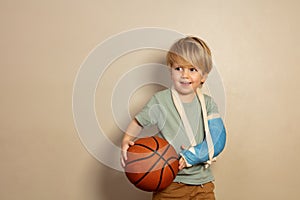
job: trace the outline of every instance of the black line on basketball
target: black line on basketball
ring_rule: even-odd
[[[155,155],[155,154],[161,157],[162,157],[162,158],[165,162],[166,161],[164,157],[163,159],[162,155],[166,154],[165,153],[165,152],[161,155],[156,151],[159,149],[159,144],[156,145],[158,146],[156,150],[153,149],[143,144],[135,144],[136,146],[140,146],[145,148],[153,152],[153,154],[152,154],[147,157],[140,158],[135,160],[133,160],[125,164],[127,165],[131,164],[135,162],[142,161],[140,160],[145,160]],[[167,145],[167,150],[169,147],[169,145]],[[155,137],[154,140],[156,141]]]
[[[136,185],[146,177],[157,164],[161,159],[165,161],[166,163],[166,159],[163,157],[167,151],[169,149],[170,145],[167,145],[167,147],[161,155],[157,152],[156,153],[159,157],[156,161],[147,171],[142,177],[135,182],[132,184],[135,184]],[[156,140],[155,137],[154,139]]]
[[[125,164],[127,165],[143,160],[145,160],[152,157],[157,154],[155,150],[154,150],[152,154],[146,157],[141,158],[130,161]],[[145,147],[145,146],[140,144],[136,144],[137,146],[141,146]]]
[[[171,157],[168,159],[167,160],[164,164],[164,168],[166,164],[167,164],[170,169],[171,169],[173,177],[174,179],[176,176],[174,170],[170,164],[169,165],[169,161],[173,159],[177,160],[179,159],[175,157]]]
[[[158,190],[161,184],[164,170],[164,166],[161,170],[159,181],[157,186],[155,190],[156,192]]]
[[[135,146],[140,146],[145,148],[153,152],[154,153],[146,157],[141,158],[131,161],[125,164],[128,165],[129,165],[129,164],[143,160],[145,160],[149,158],[150,158],[156,154],[158,154],[157,151],[159,148],[159,144],[157,140],[152,136],[151,138],[154,139],[154,140],[156,144],[156,148],[155,150],[143,144],[135,144]]]
[[[169,165],[169,161],[173,159],[177,160],[177,158],[175,157],[169,157],[171,158],[167,159],[163,166],[163,168],[161,170],[159,181],[157,186],[155,190],[156,191],[158,190],[161,184],[164,172],[165,168],[166,169],[165,167],[167,164],[172,173],[174,179],[176,175],[175,174],[174,170],[170,164]]]

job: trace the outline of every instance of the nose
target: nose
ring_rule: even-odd
[[[188,78],[189,76],[189,70],[187,68],[183,68],[182,75],[183,78]]]

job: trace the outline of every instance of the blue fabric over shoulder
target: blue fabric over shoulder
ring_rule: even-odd
[[[225,146],[226,140],[226,131],[221,117],[217,117],[219,118],[213,118],[208,120],[208,124],[214,147],[214,157],[218,156],[223,150]],[[204,138],[203,142],[186,150],[183,150],[180,154],[185,158],[186,162],[190,165],[196,165],[198,164],[207,162],[209,159],[209,152],[207,142]]]

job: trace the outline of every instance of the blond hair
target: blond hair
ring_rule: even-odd
[[[171,47],[167,54],[167,64],[172,67],[173,64],[176,63],[179,65],[185,66],[189,65],[196,66],[200,68],[204,74],[208,74],[211,71],[212,67],[212,63],[211,52],[209,48],[205,42],[197,37],[188,36],[186,37],[181,39],[174,43]]]

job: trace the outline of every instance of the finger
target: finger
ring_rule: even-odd
[[[121,151],[122,161],[124,164],[125,167],[125,162],[127,159],[127,151],[129,147],[129,146],[133,146],[134,144],[134,142],[132,141],[128,141],[128,145],[124,145]]]
[[[121,158],[121,165],[124,169],[125,165],[125,162],[123,158]]]
[[[181,157],[179,161],[180,165],[180,170],[181,170],[186,167],[187,167],[187,165],[185,159]]]
[[[181,145],[181,149],[183,150],[187,148],[183,145]]]
[[[179,170],[182,170],[183,168],[183,160],[184,159],[180,158],[179,163]]]
[[[126,161],[127,159],[127,150],[122,150],[122,160]]]
[[[180,164],[179,169],[180,170],[182,170],[184,168],[184,164]]]

